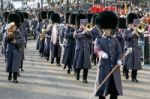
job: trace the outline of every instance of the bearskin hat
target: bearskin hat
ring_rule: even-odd
[[[60,23],[60,15],[57,13],[52,13],[51,18],[52,22],[55,23]]]
[[[79,28],[80,24],[80,20],[82,19],[86,19],[86,15],[84,14],[78,14],[76,17],[76,24]]]
[[[7,19],[9,14],[9,12],[4,12],[3,15],[4,20],[3,21],[7,23]]]
[[[25,22],[24,21],[24,14],[22,12],[18,11],[15,12],[19,15],[21,23]]]
[[[129,13],[127,16],[127,22],[128,24],[132,24],[134,19],[138,19],[138,16],[134,13]]]
[[[28,19],[28,15],[29,17],[28,13],[24,12],[23,15],[24,13],[24,18],[27,19]]]
[[[87,14],[88,23],[91,23],[91,21],[93,14]]]
[[[100,27],[102,29],[116,29],[118,21],[118,17],[117,16],[114,12],[110,11],[104,11],[100,13],[101,14],[97,16],[96,19],[96,25]]]
[[[48,19],[52,19],[51,18],[52,13],[54,13],[54,11],[48,11]]]
[[[118,28],[124,28],[122,29],[127,28],[126,19],[124,18],[118,18]]]
[[[70,17],[71,13],[67,12],[65,16],[65,19],[66,23],[69,23],[69,15]]]
[[[71,14],[69,18],[69,23],[73,25],[76,25],[76,18],[77,14]]]
[[[43,11],[40,13],[41,19],[47,19],[48,15],[48,12],[47,11]]]
[[[10,22],[14,22],[18,29],[20,27],[20,23],[21,23],[19,15],[16,13],[10,13],[8,16],[7,24],[12,23]]]

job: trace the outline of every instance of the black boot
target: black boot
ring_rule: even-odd
[[[21,71],[25,71],[23,69],[23,61],[21,61],[21,68],[20,66]]]
[[[63,69],[66,69],[66,65],[64,65]]]
[[[103,96],[99,96],[99,99],[107,99]]]
[[[55,57],[51,58],[51,64],[55,63],[54,62],[54,58]]]
[[[60,57],[58,57],[56,58],[57,66],[61,66],[60,61]]]
[[[83,72],[83,83],[88,83],[87,78],[88,73],[88,69],[84,69]]]
[[[8,80],[11,81],[12,79],[12,73],[9,73]]]
[[[76,69],[76,80],[79,80],[80,78],[80,69]]]
[[[124,74],[126,79],[129,79],[129,70],[126,68],[124,68]]]
[[[67,73],[70,74],[71,70],[71,66],[68,65],[68,68]]]
[[[13,75],[13,83],[19,83],[17,79],[17,77],[18,73],[16,72],[14,72]]]
[[[133,82],[138,82],[137,77],[137,70],[132,70],[132,75],[131,73],[132,81]]]

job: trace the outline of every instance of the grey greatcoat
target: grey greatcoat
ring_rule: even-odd
[[[75,30],[73,27],[67,27],[64,34],[65,41],[64,46],[64,51],[63,56],[62,63],[69,66],[72,66],[74,57],[75,49],[75,37],[74,39],[73,34]]]
[[[125,59],[124,62],[124,67],[125,65],[128,69],[133,70],[137,70],[141,69],[141,58],[140,60],[141,51],[138,45],[138,38],[139,38],[136,34],[134,35],[132,34],[132,30],[128,29],[126,30],[125,30],[123,38],[124,38],[125,42],[125,50],[126,52],[127,48],[132,48],[132,53],[128,54]]]
[[[14,39],[16,40],[16,44],[12,43],[12,40],[7,37],[6,38],[7,45],[6,52],[6,63],[7,63],[6,67],[6,71],[9,72],[14,73],[15,72],[19,72],[19,69],[21,65],[22,57],[22,53],[21,48],[23,47],[24,43],[24,41],[22,37],[21,36],[19,31],[15,31],[14,34]]]
[[[90,53],[90,47],[91,39],[91,35],[87,33],[83,34],[83,30],[77,30],[75,31],[76,35],[74,36],[76,40],[76,43],[75,52],[73,65],[74,69],[89,69],[91,68]]]
[[[98,87],[114,67],[117,63],[117,62],[121,57],[121,48],[118,40],[115,38],[111,36],[109,37],[100,37],[96,38],[95,42],[95,46],[94,48],[96,53],[98,54],[99,51],[103,51],[108,54],[108,59],[104,59],[100,58],[99,60],[97,73],[95,87],[95,91],[96,91]],[[114,83],[118,93],[118,95],[122,95],[123,94],[122,89],[121,76],[120,71],[120,67],[119,67],[113,72],[112,76],[114,79]],[[108,78],[108,79],[102,86],[95,94],[97,96],[107,96],[109,93],[109,89],[110,85],[109,87],[110,78]]]

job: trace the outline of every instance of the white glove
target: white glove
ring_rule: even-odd
[[[99,57],[100,57],[104,59],[107,59],[108,57],[107,53],[103,52],[105,51],[101,51],[98,53]]]
[[[60,44],[61,47],[63,47],[63,44]]]
[[[117,61],[117,65],[122,66],[122,62],[123,61],[119,60]]]

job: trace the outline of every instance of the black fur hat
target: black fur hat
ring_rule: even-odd
[[[28,19],[29,14],[25,12],[22,14],[24,14],[24,18],[27,19]]]
[[[92,18],[93,14],[87,14],[88,23],[91,23]]]
[[[73,25],[76,25],[76,18],[77,14],[71,14],[69,18],[69,23]]]
[[[102,29],[116,29],[118,21],[118,17],[117,16],[114,12],[110,11],[104,11],[100,13],[101,14],[97,16],[96,19],[96,25],[100,27]]]
[[[20,23],[21,23],[19,15],[16,13],[10,13],[8,16],[7,24],[12,23],[10,22],[14,22],[18,29],[20,27]]]
[[[66,23],[69,23],[69,15],[70,17],[71,13],[67,12],[65,16],[65,19]]]
[[[118,28],[123,28],[123,29],[127,28],[126,19],[124,18],[118,18]]]
[[[85,14],[79,14],[77,15],[75,21],[76,19],[76,24],[79,28],[80,24],[80,20],[82,19],[86,19],[87,18]]]
[[[48,19],[52,19],[51,18],[52,13],[54,13],[54,11],[48,11]]]
[[[43,11],[40,13],[41,19],[47,19],[48,15],[48,12],[47,11]]]
[[[138,19],[138,16],[134,13],[129,13],[127,16],[127,22],[128,24],[132,24],[134,19]]]
[[[93,24],[94,26],[96,22],[96,18],[97,14],[94,14],[91,19],[92,26]]]
[[[24,21],[24,14],[21,12],[17,11],[16,13],[19,15],[21,23],[25,22]]]
[[[60,15],[57,13],[52,13],[51,18],[52,22],[55,23],[60,23]]]
[[[7,19],[9,14],[9,12],[4,12],[3,15],[4,20],[3,21],[7,23]]]

